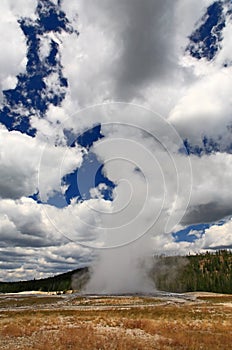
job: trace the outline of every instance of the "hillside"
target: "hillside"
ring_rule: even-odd
[[[184,257],[177,256],[175,257],[157,257],[156,260],[155,267],[151,272],[158,289],[175,292],[181,292],[204,291],[219,293],[227,293],[232,294],[232,251],[221,250],[214,253],[208,253],[203,254],[191,255]]]
[[[41,291],[45,292],[60,291],[65,291],[71,289],[72,278],[75,274],[75,283],[78,289],[80,289],[88,278],[88,268],[81,268],[49,278],[35,280],[14,282],[0,282],[0,293],[13,293],[25,291]]]
[[[202,291],[232,294],[232,251],[221,250],[214,253],[209,253],[185,256],[186,257],[178,256],[171,257],[161,256],[154,257],[155,264],[150,273],[151,278],[154,279],[157,289],[172,292],[183,292]],[[11,293],[36,290],[41,291],[65,291],[71,289],[73,280],[75,289],[80,290],[89,278],[89,272],[88,268],[82,268],[49,278],[36,280],[15,282],[0,282],[0,292],[3,293],[11,292]]]

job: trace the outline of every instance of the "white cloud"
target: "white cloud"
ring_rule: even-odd
[[[206,7],[214,1],[200,0],[197,6],[192,0],[187,3],[179,0],[166,7],[164,2],[148,2],[142,6],[139,1],[134,2],[126,1],[117,2],[105,1],[90,3],[83,1],[70,4],[64,0],[62,7],[70,14],[79,13],[77,22],[80,33],[79,37],[62,35],[62,63],[64,67],[64,74],[69,80],[69,91],[62,105],[64,112],[72,121],[72,125],[78,125],[80,129],[84,125],[91,128],[93,121],[75,113],[81,108],[114,100],[120,100],[139,104],[145,106],[162,115],[166,118],[196,79],[195,73],[190,69],[186,68],[182,59],[189,35],[192,31],[195,23],[202,15]],[[66,119],[66,125],[70,125]]]
[[[206,249],[213,249],[232,248],[232,220],[231,220],[220,226],[214,225],[210,227],[210,228],[206,230],[204,235],[196,244],[201,246],[201,248]]]
[[[203,58],[199,60],[186,55],[181,57],[180,63],[183,69],[189,74],[189,79],[182,89],[181,94],[176,100],[175,103],[169,113],[169,120],[177,129],[183,138],[188,138],[193,145],[202,144],[202,138],[206,136],[218,142],[221,150],[225,150],[226,146],[230,145],[231,135],[231,115],[232,99],[231,101],[232,86],[230,77],[231,75],[231,37],[229,36],[230,30],[232,24],[230,16],[226,12],[228,4],[224,3],[224,13],[226,16],[226,25],[222,31],[222,40],[219,44],[219,50],[215,57],[211,62]]]
[[[190,253],[193,254],[206,251],[220,249],[232,249],[232,223],[231,219],[220,225],[214,224],[210,228],[206,229],[204,234],[199,234],[199,232],[194,233],[197,238],[194,242],[170,242],[170,241],[165,244],[163,248],[167,253],[172,254],[186,254]],[[163,252],[160,249],[159,252]]]
[[[36,278],[36,279],[48,277],[84,266],[91,260],[91,252],[86,249],[82,248],[77,244],[73,243],[65,243],[57,247],[52,246],[48,247],[33,248],[21,247],[12,247],[8,246],[7,248],[0,247],[0,278],[5,281],[20,280],[27,280]]]
[[[187,41],[187,36],[192,32],[195,22],[202,16],[205,8],[213,1],[201,0],[196,6],[195,1],[184,2],[179,0],[171,3],[149,1],[143,4],[138,1],[103,1],[97,2],[81,1],[70,4],[65,0],[62,6],[68,14],[78,13],[78,27],[80,34],[77,39],[64,35],[63,42],[62,57],[65,74],[68,78],[70,86],[70,98],[73,104],[73,110],[109,100],[136,101],[152,107],[155,111],[165,115],[173,105],[173,99],[176,99],[183,88],[183,84],[188,84],[189,78],[179,65],[179,60],[183,54]]]
[[[231,122],[232,95],[231,68],[221,69],[215,67],[214,71],[209,72],[210,74],[205,74],[198,79],[186,92],[170,113],[169,121],[177,128],[183,138],[187,138],[194,144],[198,144],[205,135],[217,140],[219,136],[223,137],[222,143],[228,144],[231,135],[227,128],[227,127]]]
[[[227,203],[231,202],[232,191],[232,181],[231,177],[232,169],[232,155],[225,153],[217,153],[215,154],[202,156],[201,158],[194,156],[191,157],[191,161],[193,172],[193,178],[192,203],[196,205],[198,203],[206,204],[209,201],[223,203],[224,200]]]
[[[1,171],[0,186],[0,197],[17,199],[23,196],[28,196],[36,193],[39,188],[42,199],[45,200],[55,191],[59,191],[61,187],[61,180],[64,175],[71,172],[81,165],[82,159],[82,153],[80,148],[68,148],[60,146],[56,147],[40,141],[36,138],[32,138],[24,134],[14,131],[10,132],[3,128],[0,128],[0,167]]]
[[[36,0],[20,0],[16,1],[12,0],[2,0],[0,4],[0,49],[1,53],[0,60],[0,90],[14,88],[16,84],[15,76],[20,73],[24,72],[25,70],[27,60],[26,59],[26,43],[24,35],[20,28],[18,21],[20,18],[29,16],[33,18],[36,7]],[[0,98],[2,99],[2,94]]]
[[[107,210],[107,202],[100,200],[92,200],[74,205],[61,209],[46,205],[38,204],[31,199],[22,197],[20,200],[5,199],[0,200],[0,235],[1,239],[0,250],[0,278],[8,280],[13,279],[20,279],[39,278],[84,266],[89,263],[95,253],[83,245],[97,246],[101,241],[98,229],[98,216],[97,212],[101,210]]]
[[[152,79],[156,80],[161,71],[165,74],[170,71],[168,62],[172,55],[163,55],[171,47],[173,42],[169,33],[173,32],[174,25],[172,21],[172,17],[168,11],[166,18],[162,24],[158,26],[160,8],[166,6],[160,3],[156,10],[156,4],[150,1],[142,6],[139,2],[122,1],[117,3],[111,2],[88,3],[81,1],[76,5],[79,16],[78,21],[80,34],[74,45],[73,38],[65,36],[62,56],[65,74],[68,78],[71,92],[71,101],[78,101],[77,106],[83,107],[108,100],[133,100],[135,96],[143,99],[143,89],[147,89],[145,82],[152,83]],[[163,41],[163,24],[168,27]],[[133,77],[134,83],[126,80],[128,74]],[[149,28],[139,30],[144,25]],[[149,55],[147,63],[145,54]],[[141,38],[137,35],[145,33]],[[165,8],[172,8],[173,4]],[[73,58],[71,63],[69,57]],[[147,16],[150,21],[146,20]]]
[[[4,0],[0,2],[3,3],[5,3],[4,6],[7,2],[7,5],[12,12],[16,17],[28,17],[35,18],[35,12],[37,4],[37,0],[18,0],[17,2],[13,0]]]

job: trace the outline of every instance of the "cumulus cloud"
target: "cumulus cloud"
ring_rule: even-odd
[[[167,253],[174,254],[172,253],[184,254],[188,253],[193,254],[201,252],[210,251],[214,251],[218,249],[232,249],[232,240],[231,229],[232,225],[231,223],[231,219],[227,219],[224,223],[218,223],[213,225],[206,229],[204,233],[196,231],[191,232],[198,238],[193,242],[174,242],[169,241],[164,244],[164,249]]]
[[[0,62],[0,90],[14,88],[16,84],[17,80],[15,79],[16,75],[25,70],[26,62],[26,45],[25,41],[24,36],[17,22],[20,16],[27,16],[32,15],[32,17],[36,7],[36,0],[32,0],[28,1],[24,0],[15,1],[11,0],[2,0],[0,7],[0,31],[1,35],[0,46],[1,53]]]
[[[96,212],[103,210],[107,211],[107,202],[99,200],[92,200],[92,204],[86,202],[74,205],[61,209],[47,205],[37,204],[34,200],[24,197],[19,200],[5,199],[0,200],[0,234],[1,238],[0,251],[0,260],[1,278],[10,279],[19,279],[44,277],[52,274],[74,269],[79,267],[88,265],[91,260],[94,256],[94,252],[89,247],[93,246],[96,247],[101,244],[101,238],[98,231],[98,213],[90,212],[89,206],[95,208]]]
[[[169,120],[177,129],[183,138],[187,138],[195,144],[199,144],[205,135],[206,136],[217,140],[219,136],[224,138],[221,142],[221,147],[224,148],[228,144],[231,137],[231,131],[227,128],[231,123],[231,112],[232,102],[231,97],[232,89],[232,85],[230,77],[231,73],[231,68],[218,69],[217,68],[209,70],[209,74],[201,76],[186,92],[170,113]]]
[[[183,223],[187,224],[191,224],[203,222],[214,222],[227,216],[232,215],[231,199],[232,181],[231,177],[232,167],[232,155],[225,153],[215,153],[217,154],[206,155],[201,157],[191,156],[191,162],[193,175],[192,182],[193,180],[192,187],[191,197],[188,209],[183,219]]]
[[[82,248],[76,243],[59,244],[59,247],[52,246],[48,247],[31,248],[25,247],[0,247],[0,259],[1,279],[6,281],[44,278],[56,274],[62,273],[79,267],[88,265],[92,258],[91,253],[89,250]]]
[[[110,1],[98,1],[93,3],[88,1],[80,1],[71,5],[64,1],[62,6],[68,14],[78,13],[78,28],[81,35],[73,41],[72,37],[63,37],[63,45],[62,56],[65,72],[70,84],[70,94],[64,106],[68,110],[72,104],[73,111],[78,107],[84,107],[110,100],[133,101],[151,107],[156,111],[166,116],[175,103],[176,99],[180,96],[180,91],[184,90],[183,85],[188,85],[194,79],[190,73],[185,71],[179,62],[183,54],[188,41],[188,36],[192,31],[196,22],[203,14],[206,7],[214,1],[202,0],[198,2],[198,7],[192,0],[187,3],[180,1],[147,1],[142,4],[138,1]],[[73,58],[71,62],[69,56]]]
[[[45,200],[52,195],[54,191],[59,191],[61,187],[61,180],[64,175],[72,171],[81,165],[82,159],[82,153],[80,148],[76,148],[56,147],[42,142],[36,138],[32,138],[24,134],[15,131],[9,132],[4,128],[0,128],[0,167],[1,171],[0,186],[0,198],[9,198],[16,199],[24,196],[28,196],[32,195],[40,190],[41,199]]]
[[[231,249],[232,247],[232,224],[231,220],[220,226],[214,225],[205,231],[205,233],[202,237],[196,244],[197,245],[201,246],[201,248],[208,249],[224,249],[228,248]]]

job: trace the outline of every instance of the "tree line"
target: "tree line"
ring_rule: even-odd
[[[232,294],[232,252],[228,250],[219,250],[213,253],[209,252],[182,257],[178,256],[167,257],[163,256],[156,257],[154,266],[151,272],[151,274],[156,284],[157,289],[174,292],[186,292],[201,291]]]

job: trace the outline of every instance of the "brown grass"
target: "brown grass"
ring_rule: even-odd
[[[11,297],[0,299],[0,308],[12,308],[34,306],[38,305],[43,305],[57,303],[57,301],[62,301],[62,297],[52,296],[44,296],[35,297],[33,296],[27,297],[29,296],[25,297],[19,296],[21,297]]]
[[[52,307],[41,310],[35,308],[19,311],[4,310],[0,314],[0,349],[13,349],[25,350],[29,349],[42,350],[93,350],[97,349],[142,350],[158,349],[191,350],[209,349],[216,350],[231,350],[232,338],[232,309],[214,301],[179,304],[171,302],[163,303],[156,302],[151,306],[152,300],[141,305],[123,308],[122,301],[119,308],[115,308],[115,298],[111,302],[108,298],[107,305],[113,304],[111,309],[83,309],[78,306],[70,309],[60,306],[56,310]],[[134,298],[125,298],[124,304],[129,305]],[[137,298],[134,304],[140,304]],[[97,305],[100,300],[96,300]]]
[[[213,295],[209,296],[209,295],[207,296],[199,296],[198,299],[201,300],[210,302],[215,303],[232,303],[232,295],[222,295],[216,296],[218,295]]]

